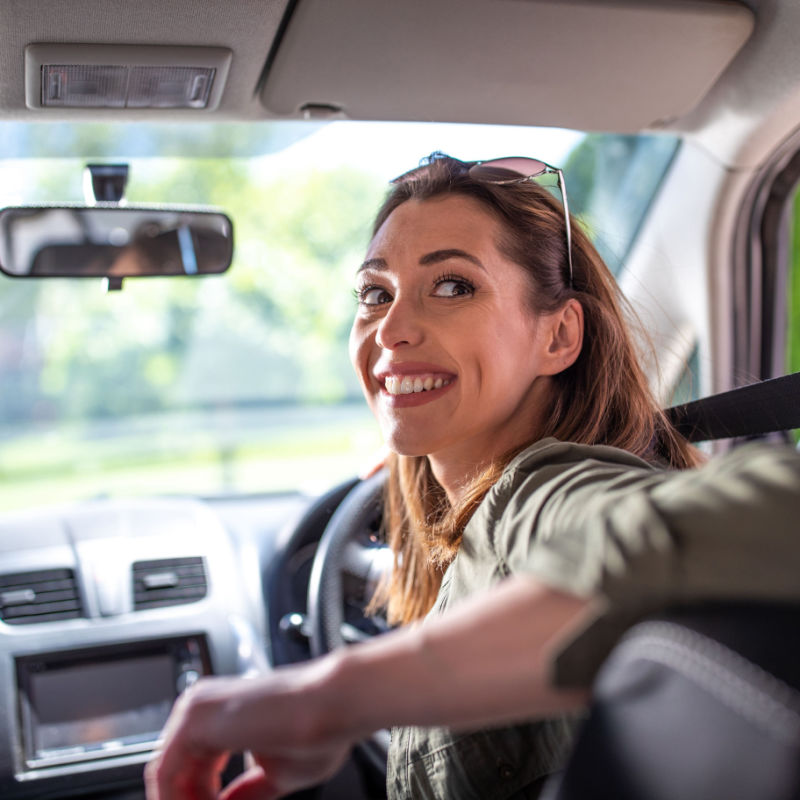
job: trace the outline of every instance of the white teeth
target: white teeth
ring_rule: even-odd
[[[430,375],[425,376],[407,376],[403,377],[395,376],[388,376],[385,380],[385,388],[388,393],[394,395],[400,395],[416,393],[438,389],[448,385],[451,381],[440,378],[435,378]]]

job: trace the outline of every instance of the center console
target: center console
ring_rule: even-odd
[[[84,796],[106,800],[143,796],[143,771],[178,695],[204,676],[257,674],[269,669],[259,560],[243,553],[241,543],[208,505],[193,500],[169,499],[141,501],[102,501],[17,515],[0,515],[0,797],[4,800],[54,800]]]
[[[56,653],[44,653],[15,659],[24,766],[28,769],[38,769],[152,750],[177,696],[201,677],[212,673],[205,634],[92,648]]]

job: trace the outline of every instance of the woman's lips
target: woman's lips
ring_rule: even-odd
[[[444,392],[451,388],[456,379],[454,374],[437,369],[432,365],[414,364],[404,364],[402,368],[383,371],[376,376],[381,388],[381,397],[390,405],[394,407],[404,407],[420,405],[441,397]]]

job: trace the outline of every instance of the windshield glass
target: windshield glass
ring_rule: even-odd
[[[0,395],[0,509],[110,495],[181,494],[212,496],[294,490],[319,492],[368,465],[380,442],[347,357],[347,338],[354,308],[353,275],[368,242],[371,219],[390,180],[436,149],[465,160],[527,154],[564,168],[571,210],[580,217],[617,273],[678,144],[669,137],[586,135],[573,131],[453,125],[336,122],[329,124],[189,125],[181,136],[164,126],[59,125],[39,126],[11,123],[2,131],[8,157],[0,163],[0,206],[83,201],[83,168],[89,161],[123,161],[131,166],[126,201],[144,204],[214,205],[234,220],[234,262],[228,274],[210,277],[126,279],[123,291],[107,293],[102,280],[14,279],[0,276],[0,361],[4,391]]]

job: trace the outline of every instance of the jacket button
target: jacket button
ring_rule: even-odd
[[[500,778],[504,780],[508,780],[514,776],[514,770],[512,766],[506,763],[498,763],[498,773]]]

